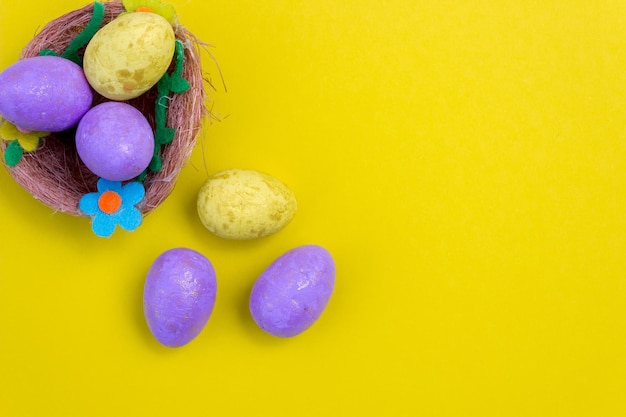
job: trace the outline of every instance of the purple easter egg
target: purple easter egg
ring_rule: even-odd
[[[310,327],[320,316],[324,310],[334,289],[335,275],[335,267],[333,259],[329,252],[324,248],[316,245],[306,245],[292,249],[278,258],[259,276],[254,285],[250,297],[249,306],[252,317],[259,327],[268,333],[280,337],[290,337],[301,333]]]
[[[86,113],[79,123],[76,133],[76,147],[79,156],[88,169],[100,177],[112,181],[124,181],[133,179],[143,172],[150,164],[154,151],[154,136],[151,126],[143,114],[131,105],[120,102],[105,102],[94,107]]]
[[[169,347],[178,347],[187,344],[199,334],[206,324],[212,312],[215,303],[217,283],[214,269],[210,261],[201,254],[193,250],[185,248],[175,248],[162,253],[150,267],[145,283],[143,301],[144,313],[149,329],[156,339],[162,344]]]
[[[58,132],[74,127],[91,106],[93,97],[91,88],[85,77],[82,68],[68,59],[54,56],[39,56],[20,60],[7,68],[0,74],[0,115],[13,124],[24,130],[48,132]]]

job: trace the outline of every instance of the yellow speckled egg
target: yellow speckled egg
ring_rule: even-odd
[[[100,94],[112,100],[122,101],[140,96],[157,83],[167,70],[172,60],[175,48],[175,36],[171,24],[160,15],[148,12],[134,12],[120,15],[97,32],[86,48],[83,65],[86,78],[92,87]]]
[[[252,170],[232,169],[216,173],[207,180],[200,190],[197,201],[197,208],[200,219],[205,227],[218,236],[229,239],[244,240],[268,236],[280,230],[290,222],[294,216],[297,209],[296,199],[292,191],[278,179],[267,174]]]

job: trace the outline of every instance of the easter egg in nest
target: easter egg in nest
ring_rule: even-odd
[[[100,94],[112,100],[128,100],[139,96],[147,91],[159,81],[170,65],[175,49],[175,36],[172,27],[164,17],[150,12],[134,12],[120,15],[97,32],[87,46],[84,56],[84,67],[85,75],[92,87]]]
[[[148,167],[154,152],[154,139],[152,130],[146,118],[136,109],[131,105],[121,102],[104,102],[90,109],[81,120],[76,131],[76,148],[80,158],[89,169],[100,177],[113,181],[128,181],[138,176]]]
[[[40,56],[20,60],[10,66],[0,73],[0,115],[8,121],[23,130],[47,132],[58,132],[74,127],[91,106],[92,102],[92,92],[81,68],[70,60],[59,57],[49,56]]]
[[[207,116],[204,74],[201,67],[200,48],[201,42],[174,18],[169,20],[174,37],[174,51],[169,66],[158,82],[140,95],[124,102],[142,113],[154,132],[154,151],[148,168],[134,179],[144,191],[134,194],[134,200],[141,193],[141,201],[134,201],[134,207],[143,217],[160,205],[171,193],[181,169],[188,160],[195,145],[203,117]],[[109,215],[96,208],[87,210],[81,202],[87,195],[103,192],[98,188],[108,180],[91,171],[82,161],[76,149],[75,137],[76,129],[72,128],[58,132],[34,132],[29,135],[41,135],[42,139],[37,146],[29,146],[21,158],[14,158],[11,164],[6,163],[9,152],[21,147],[20,136],[29,132],[18,132],[3,119],[0,133],[16,133],[14,139],[3,134],[0,146],[5,153],[5,163],[15,181],[37,199],[57,212],[86,217]],[[48,23],[23,49],[21,60],[44,55],[56,55],[73,61],[79,65],[83,64],[84,54],[89,42],[97,32],[123,14],[141,13],[127,10],[121,2],[95,3],[68,13]],[[94,91],[92,107],[111,100]],[[110,185],[121,191],[122,183]]]

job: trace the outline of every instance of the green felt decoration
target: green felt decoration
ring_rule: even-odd
[[[9,142],[5,151],[5,160],[8,166],[13,167],[17,165],[21,159],[24,151],[17,141],[18,140],[14,140]]]
[[[158,98],[155,104],[155,122],[157,130],[165,127],[166,123],[167,103],[168,103],[167,90],[161,90],[161,88],[158,88]]]
[[[89,42],[101,26],[104,17],[105,7],[103,3],[95,2],[92,16],[87,26],[72,41],[61,56],[72,61],[81,66],[82,66],[82,57],[78,56],[78,51]]]
[[[154,155],[150,163],[149,168],[151,171],[158,172],[162,169],[162,160],[160,156],[158,155]]]
[[[178,93],[182,93],[186,91],[190,88],[188,81],[182,78],[182,74],[184,66],[184,46],[181,40],[176,40],[174,57],[175,61],[175,68],[171,74],[164,74],[157,84],[159,95],[159,97],[163,96],[167,97],[170,92]]]
[[[181,77],[172,77],[170,81],[170,88],[172,92],[177,93],[182,93],[186,91],[190,88],[189,82],[183,78]]]
[[[184,66],[184,45],[181,40],[176,40],[174,57],[175,63],[175,67],[171,74],[165,73],[157,84],[157,98],[155,104],[155,133],[154,137],[155,145],[154,155],[147,170],[146,170],[135,179],[140,182],[144,181],[150,171],[155,172],[159,172],[162,168],[162,159],[159,154],[162,146],[170,143],[174,140],[176,129],[166,126],[167,112],[167,107],[170,93],[182,93],[186,91],[190,88],[189,82],[182,77]]]
[[[179,77],[181,76],[183,71],[184,55],[184,45],[181,40],[176,39],[175,48],[175,55],[176,65],[172,75]]]
[[[174,138],[176,130],[173,128],[169,128],[165,127],[156,131],[155,138],[155,143],[160,145],[164,145],[168,144],[172,142]]]

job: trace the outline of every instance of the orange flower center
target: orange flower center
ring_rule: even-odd
[[[113,191],[106,191],[101,194],[98,200],[98,206],[101,211],[108,214],[113,214],[118,210],[121,205],[121,198],[119,194]]]
[[[136,9],[136,12],[154,12],[152,8],[145,6],[141,6]]]

